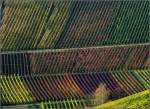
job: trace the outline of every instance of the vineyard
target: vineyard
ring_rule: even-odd
[[[99,1],[95,0],[44,0],[2,0],[0,3],[0,34],[1,50],[0,54],[1,58],[0,89],[0,109],[80,109],[148,109],[150,105],[150,47],[149,40],[150,36],[149,29],[149,10],[150,2],[147,0],[132,1],[124,0],[116,1],[110,0],[106,1],[100,0]]]

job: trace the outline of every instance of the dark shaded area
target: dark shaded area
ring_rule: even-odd
[[[93,94],[96,89],[100,84],[104,84],[106,85],[108,90],[112,92],[114,90],[117,88],[118,88],[118,84],[117,83],[113,77],[110,72],[101,72],[101,73],[81,74],[76,74],[72,76],[74,80],[77,84],[82,90],[86,96],[91,95]]]
[[[5,7],[5,5],[3,0],[1,0],[0,3],[0,27],[2,24],[3,12],[3,11]]]
[[[16,74],[23,75],[30,74],[30,67],[29,56],[27,54],[19,53],[14,53],[12,54],[1,54],[2,58],[2,66],[1,64],[2,68],[2,72],[1,74],[9,75],[12,74]]]
[[[115,100],[128,96],[128,94],[122,89],[118,88],[114,90],[110,93],[110,94],[108,98],[108,100],[113,100],[111,101]]]

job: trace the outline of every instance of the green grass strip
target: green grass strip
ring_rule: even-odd
[[[136,94],[123,98],[121,98],[121,99],[110,102],[94,107],[94,109],[136,109],[148,107],[146,106],[150,104],[150,90],[147,90],[139,93],[137,93]]]

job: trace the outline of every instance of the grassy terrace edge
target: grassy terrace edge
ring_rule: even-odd
[[[150,89],[147,90],[142,92],[140,92],[135,94],[124,98],[121,98],[121,99],[110,102],[94,107],[94,109],[138,109],[140,108],[145,109],[145,108],[149,109],[147,108],[150,104]]]

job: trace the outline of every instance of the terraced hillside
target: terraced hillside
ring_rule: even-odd
[[[149,1],[137,1],[139,2],[131,1],[127,1],[109,2],[111,1],[92,2],[73,0],[66,1],[38,0],[16,0],[18,1],[10,0],[6,0],[2,9],[3,15],[2,20],[1,33],[0,34],[2,42],[2,50],[4,51],[9,50],[7,51],[15,50],[13,51],[20,50],[44,49],[57,48],[69,48],[88,47],[104,45],[126,44],[141,43],[148,43],[149,39],[149,31],[148,18],[149,10],[148,12]]]
[[[19,108],[23,108],[25,107],[27,109],[50,109],[48,108],[53,109],[58,109],[60,108],[65,109],[63,108],[68,109],[68,108],[71,109],[78,108],[82,109],[86,106],[86,108],[99,109],[113,109],[113,107],[117,108],[118,109],[128,108],[129,109],[149,109],[149,105],[150,99],[149,100],[150,91],[148,90],[141,92],[121,99],[106,103],[105,103],[102,105],[93,107],[87,106],[86,105],[87,102],[88,104],[88,101],[81,99],[82,100],[75,99],[60,101],[49,101],[35,104],[25,105],[16,105],[17,109]],[[13,106],[9,106],[10,109],[14,107]],[[140,99],[140,103],[139,101]]]
[[[32,52],[31,51],[23,52],[18,52],[10,53],[12,52],[6,53],[2,53],[2,74],[8,75],[13,74],[25,75],[34,74],[53,74],[74,73],[84,73],[89,72],[108,71],[112,70],[111,71],[119,69],[122,70],[122,69],[126,70],[133,69],[141,69],[148,68],[149,66],[149,44],[145,44],[141,45],[128,45],[120,46],[112,47],[114,46],[100,47],[95,47],[83,49],[72,49],[64,50],[66,49],[54,50],[50,50],[44,51],[44,50]]]
[[[107,95],[109,96],[108,101],[109,99],[113,100],[121,97],[128,96],[132,94],[146,90],[148,90],[150,86],[150,83],[148,83],[150,74],[150,70],[149,69],[145,69],[143,70],[124,71],[118,70],[120,71],[106,72],[91,72],[88,74],[72,74],[50,75],[46,75],[24,76],[15,75],[7,76],[1,76],[1,81],[2,81],[1,85],[3,94],[2,99],[2,103],[7,104],[19,104],[31,102],[40,102],[50,100],[62,100],[69,99],[78,98],[82,99],[93,98],[96,91],[99,87],[99,86],[103,87],[104,86],[106,90],[109,94]],[[101,96],[102,94],[100,93],[96,96]]]
[[[1,49],[0,56],[1,60],[0,87],[0,106],[4,109],[148,109],[150,105],[150,45],[149,40],[150,36],[149,29],[149,11],[150,1],[144,0],[131,1],[125,0],[116,1],[110,0],[103,1],[79,0],[0,0],[0,35]]]

